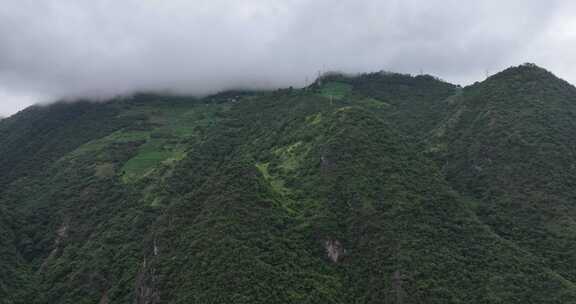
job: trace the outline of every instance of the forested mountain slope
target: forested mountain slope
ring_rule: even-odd
[[[203,98],[142,94],[101,103],[80,102],[30,108],[0,122],[0,302],[7,303],[565,303],[576,302],[574,245],[573,169],[575,88],[536,66],[525,65],[505,71],[464,89],[428,76],[376,73],[357,76],[326,75],[306,89],[289,89],[266,92],[229,92]]]
[[[572,282],[576,281],[576,272],[573,266],[576,262],[576,221],[574,223],[576,190],[576,88],[547,71],[532,65],[523,65],[500,73],[481,83],[466,88],[441,126],[435,130],[432,149],[442,158],[447,177],[456,190],[477,200],[477,212],[481,219],[502,237],[514,242],[537,257],[566,280]]]

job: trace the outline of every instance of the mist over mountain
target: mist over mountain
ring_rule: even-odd
[[[454,83],[466,85],[520,62],[537,62],[571,81],[576,81],[575,68],[570,51],[576,47],[573,13],[576,8],[572,1],[560,0],[545,1],[523,0],[500,1],[484,0],[465,4],[453,0],[363,1],[255,0],[234,1],[228,0],[113,1],[35,0],[5,0],[0,8],[0,113],[6,116],[34,103],[51,101],[63,98],[109,98],[141,91],[169,90],[180,94],[203,95],[236,88],[262,88],[303,87],[317,77],[319,71],[335,70],[350,73],[386,70],[410,74],[433,74]]]
[[[379,303],[570,303],[576,301],[576,192],[576,140],[576,87],[532,63],[509,68],[473,85],[461,87],[428,75],[415,76],[386,72],[351,75],[327,74],[302,89],[289,88],[265,91],[231,90],[202,98],[154,93],[142,93],[100,102],[82,101],[31,107],[0,121],[0,303]]]
[[[541,304],[576,303],[576,86],[576,18],[576,2],[565,0],[458,1],[454,0],[95,0],[2,0],[0,7],[0,304],[326,304]]]

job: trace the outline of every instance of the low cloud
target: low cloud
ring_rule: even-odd
[[[417,73],[421,70],[455,83],[467,84],[509,66],[529,61],[539,63],[571,81],[576,81],[576,61],[571,53],[576,45],[576,23],[571,20],[576,7],[569,1],[510,0],[505,2],[493,0],[467,2],[446,0],[345,0],[339,1],[317,0],[102,0],[88,1],[66,0],[4,0],[0,9],[0,114],[9,114],[32,102],[67,97],[105,97],[142,90],[169,90],[192,94],[205,94],[234,87],[266,88],[304,85],[306,78],[312,79],[319,70],[338,70],[349,72],[388,70],[406,73]]]

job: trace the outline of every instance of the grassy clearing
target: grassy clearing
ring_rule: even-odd
[[[88,153],[105,154],[113,145],[132,143],[136,146],[136,153],[127,161],[118,167],[123,182],[128,183],[136,181],[150,173],[160,166],[167,165],[183,159],[190,144],[203,136],[203,130],[213,125],[219,118],[217,113],[225,111],[227,106],[212,104],[184,103],[174,104],[168,102],[164,103],[138,105],[119,115],[123,117],[137,117],[134,124],[126,128],[85,144],[68,155],[65,159],[72,159]],[[102,177],[111,175],[111,168],[97,167],[95,174]]]
[[[123,175],[123,180],[126,182],[145,176],[156,168],[161,164],[173,160],[178,160],[182,158],[184,154],[182,151],[158,150],[152,150],[148,148],[143,151],[141,151],[134,157],[124,164],[122,169]]]
[[[297,169],[302,161],[303,157],[308,152],[309,147],[305,145],[301,140],[290,145],[273,150],[273,154],[277,156],[281,162],[279,166],[282,169],[286,171],[292,171]]]
[[[140,107],[131,111],[131,115],[142,115],[148,118],[148,120],[154,127],[149,133],[146,143],[140,147],[137,154],[124,164],[122,169],[124,182],[131,182],[145,176],[163,164],[166,165],[183,159],[188,146],[187,142],[202,137],[201,130],[209,127],[216,122],[218,118],[216,113],[222,111],[223,106],[219,105],[197,104],[168,104],[164,106],[146,106]]]
[[[66,158],[73,158],[78,156],[84,154],[96,151],[103,151],[107,149],[111,144],[120,143],[126,143],[142,141],[147,141],[150,136],[150,132],[145,131],[121,130],[113,133],[107,136],[87,143],[81,146],[77,149],[68,155]]]
[[[352,86],[348,84],[339,82],[329,82],[325,84],[324,84],[321,89],[320,94],[325,97],[338,100],[343,98],[352,90]]]
[[[290,194],[292,192],[287,188],[285,187],[284,182],[279,178],[273,177],[269,172],[269,163],[258,163],[255,165],[260,172],[263,176],[265,180],[269,182],[271,187],[273,191],[279,194],[284,195]]]

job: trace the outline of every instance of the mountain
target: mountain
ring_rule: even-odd
[[[576,127],[576,89],[570,84],[555,77],[552,73],[529,64],[505,70],[482,83],[466,88],[441,126],[435,131],[434,146],[442,159],[446,176],[457,191],[475,200],[478,216],[500,236],[517,244],[545,263],[549,268],[568,282],[576,281],[576,272],[571,266],[576,262],[574,229],[576,172],[574,164],[576,141],[574,134]]]
[[[528,64],[506,70],[479,83],[463,88],[426,75],[414,76],[383,72],[354,76],[327,74],[307,88],[257,92],[231,91],[203,98],[145,93],[98,103],[85,101],[31,107],[0,122],[0,298],[2,303],[487,303],[567,303],[576,301],[574,183],[576,88],[535,65]]]

